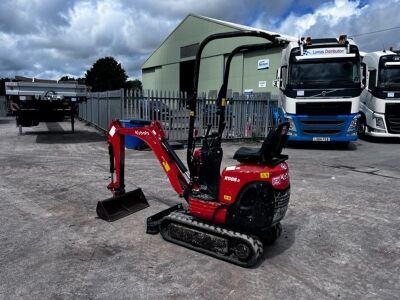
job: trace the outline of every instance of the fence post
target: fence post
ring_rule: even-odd
[[[110,99],[111,98],[107,97],[107,116],[105,126],[105,130],[107,130],[108,126],[109,123],[110,125],[110,109],[111,105],[110,104]]]
[[[125,118],[125,92],[123,88],[121,88],[120,91],[120,99],[119,97],[120,105],[120,118],[123,119]]]
[[[267,112],[266,116],[267,115],[265,127],[265,132],[264,136],[266,137],[268,133],[269,129],[269,121],[271,108],[270,105],[270,99],[271,101],[270,97],[267,96]]]

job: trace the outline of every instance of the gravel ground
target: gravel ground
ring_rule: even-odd
[[[152,153],[148,151],[127,151],[127,190],[141,186],[151,206],[147,209],[113,223],[108,223],[96,218],[95,208],[97,201],[111,196],[105,187],[108,183],[108,155],[105,137],[94,129],[80,122],[76,122],[76,134],[70,134],[68,122],[41,124],[37,127],[23,129],[25,133],[19,137],[13,118],[0,118],[0,221],[0,299],[11,299],[215,299],[398,299],[400,294],[400,164],[399,141],[359,141],[350,144],[348,148],[296,146],[285,150],[289,157],[292,191],[288,212],[282,223],[284,231],[282,237],[272,246],[265,249],[264,261],[256,268],[245,269],[166,242],[159,236],[145,235],[145,221],[147,217],[180,201],[175,194]],[[224,147],[223,167],[234,164],[233,152],[244,143],[226,143]],[[185,150],[177,150],[178,155],[184,159]]]

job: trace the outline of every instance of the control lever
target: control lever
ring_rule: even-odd
[[[208,143],[208,139],[212,126],[212,124],[209,124],[208,123],[206,132],[203,143],[203,147],[207,147],[207,148],[209,147]]]

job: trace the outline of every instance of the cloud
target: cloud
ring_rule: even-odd
[[[44,28],[50,28],[55,26],[66,25],[67,21],[61,12],[74,4],[74,1],[70,0],[32,0],[28,1],[18,0],[4,0],[0,2],[0,31],[18,34],[27,34],[40,32]]]
[[[325,4],[318,8],[315,12],[306,14],[301,16],[297,16],[292,13],[284,20],[279,27],[279,32],[286,32],[296,36],[301,36],[304,32],[308,31],[316,26],[316,29],[321,28],[320,26],[326,27],[327,24],[330,27],[334,27],[344,20],[353,17],[359,13],[357,9],[358,5],[358,2],[352,2],[344,0],[337,0],[333,3]]]
[[[140,66],[148,56],[179,23],[188,13],[192,12],[239,23],[252,22],[258,11],[268,11],[272,14],[281,14],[293,0],[284,0],[277,4],[268,4],[260,0],[251,0],[246,3],[241,1],[219,0],[207,0],[203,1],[193,0],[184,1],[168,0],[161,1],[151,0],[90,0],[83,1],[63,0],[6,0],[0,3],[0,43],[8,45],[0,50],[0,76],[12,76],[16,74],[22,74],[28,76],[50,76],[54,78],[58,78],[66,74],[77,76],[83,76],[85,71],[99,58],[112,55],[120,62],[131,77],[140,77]]]
[[[337,0],[336,1],[325,3],[316,8],[313,12],[300,15],[292,13],[276,27],[273,30],[295,36],[329,37],[333,36],[335,37],[341,34],[346,34],[355,40],[363,51],[372,51],[381,50],[384,45],[388,49],[390,45],[400,49],[400,42],[398,38],[400,35],[400,29],[373,34],[369,34],[358,36],[358,34],[374,32],[380,29],[392,28],[400,25],[398,17],[398,12],[400,9],[400,1],[396,0],[381,1],[375,0],[368,3],[359,1]],[[257,20],[257,26],[264,26],[263,20]]]
[[[19,75],[48,77],[57,79],[64,75],[83,76],[86,70],[99,58],[106,56],[113,56],[121,63],[130,77],[141,77],[140,66],[187,14],[194,13],[242,24],[249,25],[292,35],[336,36],[340,33],[357,34],[400,25],[396,15],[399,10],[399,0],[390,0],[386,1],[370,0],[353,1],[341,0],[332,1],[298,0],[267,1],[263,0],[234,1],[230,0],[188,0],[184,1],[170,0],[81,0],[1,0],[0,5],[0,77]],[[380,49],[382,44],[400,46],[398,40],[393,41],[398,35],[394,31],[375,35],[355,37],[366,51]]]

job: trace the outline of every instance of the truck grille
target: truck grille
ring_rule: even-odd
[[[346,115],[351,113],[351,102],[317,102],[313,103],[296,103],[296,113],[299,115]]]
[[[333,135],[340,134],[345,128],[346,123],[345,119],[341,118],[337,119],[327,119],[314,117],[311,121],[308,116],[306,119],[299,118],[300,127],[298,132],[303,132],[303,134],[308,135],[320,136],[329,135]]]
[[[400,134],[400,103],[387,103],[386,106],[385,115],[386,123],[388,128],[387,129],[389,133],[398,134]]]
[[[342,120],[322,120],[324,121],[316,120],[310,120],[312,121],[307,120],[303,120],[300,122],[304,125],[320,125],[321,123],[329,125],[341,125],[345,122]]]
[[[303,130],[304,134],[317,135],[329,135],[338,134],[342,131],[340,130],[320,130],[316,129],[310,130],[305,129],[307,130]]]

